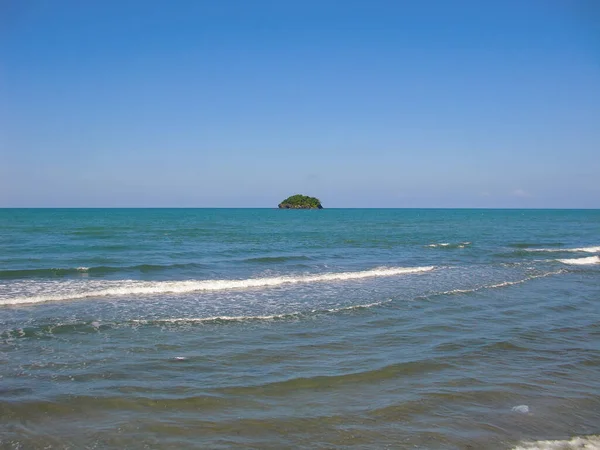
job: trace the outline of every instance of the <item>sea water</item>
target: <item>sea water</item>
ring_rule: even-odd
[[[0,448],[15,449],[349,448],[514,449],[600,448],[600,265],[600,210],[447,210],[331,209],[319,210],[223,209],[0,209]]]

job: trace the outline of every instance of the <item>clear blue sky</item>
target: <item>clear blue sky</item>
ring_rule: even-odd
[[[271,207],[294,192],[318,196],[326,207],[600,207],[600,2],[593,0],[412,1],[294,0],[128,1],[0,0],[0,206],[114,206]]]

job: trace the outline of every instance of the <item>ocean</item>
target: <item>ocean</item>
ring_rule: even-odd
[[[5,449],[556,449],[600,449],[600,210],[337,209],[313,210],[244,209],[1,209],[0,214],[0,448]]]

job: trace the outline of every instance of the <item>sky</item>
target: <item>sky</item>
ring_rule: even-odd
[[[295,192],[318,197],[325,207],[379,207],[600,208],[600,3],[593,0],[413,0],[274,0],[164,1],[142,0],[0,0],[0,207],[273,207]]]

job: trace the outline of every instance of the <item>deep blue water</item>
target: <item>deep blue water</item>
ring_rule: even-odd
[[[534,448],[549,448],[542,440],[572,440],[567,449],[585,442],[589,448],[600,448],[600,416],[600,210],[395,210],[145,209],[0,209],[0,448],[18,449],[109,448],[372,448],[507,449],[535,441]]]

